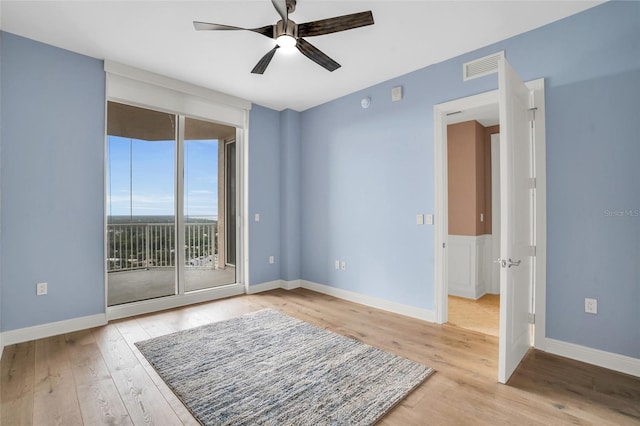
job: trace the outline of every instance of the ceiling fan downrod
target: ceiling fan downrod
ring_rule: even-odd
[[[296,7],[297,0],[286,0],[286,5],[288,14],[290,14],[294,12]]]

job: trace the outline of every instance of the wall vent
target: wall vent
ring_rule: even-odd
[[[463,64],[463,80],[465,81],[487,75],[498,72],[498,61],[505,57],[504,51],[500,51],[500,52]]]

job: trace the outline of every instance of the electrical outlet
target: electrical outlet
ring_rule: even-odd
[[[597,299],[585,298],[585,311],[586,313],[597,314]]]
[[[36,288],[36,294],[37,296],[46,295],[48,292],[48,284],[45,282],[41,282],[43,283],[37,283]]]

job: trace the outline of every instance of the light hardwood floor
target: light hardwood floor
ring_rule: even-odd
[[[538,425],[582,424],[587,425],[640,425],[640,379],[537,351],[531,351],[507,386],[497,383],[497,338],[447,325],[431,324],[301,289],[291,291],[277,290],[260,294],[241,296],[113,322],[102,327],[5,347],[1,365],[1,425],[194,425],[198,424],[157,375],[135,347],[133,342],[269,307],[306,321],[435,368],[437,372],[380,421],[380,425]]]
[[[500,295],[486,294],[477,300],[448,295],[448,323],[465,329],[479,332],[497,337],[499,334],[499,321]]]

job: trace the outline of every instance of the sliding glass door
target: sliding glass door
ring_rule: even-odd
[[[109,102],[108,106],[107,145],[108,164],[107,173],[108,184],[107,193],[107,244],[108,306],[176,294],[175,231],[176,218],[175,207],[176,115]]]
[[[214,123],[108,101],[107,132],[107,280],[108,306],[117,305],[186,293],[236,283],[235,265],[229,264],[229,247],[233,247],[232,259],[235,259],[235,236],[223,231],[228,209],[224,208],[226,199],[235,204],[235,195],[224,182],[228,180],[229,164],[225,148],[227,141],[235,138],[235,128]],[[235,181],[235,154],[231,172]]]
[[[232,171],[228,169],[228,162],[223,148],[226,144],[224,139],[235,137],[235,129],[206,121],[186,118],[185,122],[184,151],[184,202],[183,215],[185,245],[184,268],[184,287],[186,292],[195,291],[235,283],[236,279],[235,265],[230,265],[225,261],[231,254],[235,260],[235,234],[231,236],[222,230],[220,225],[231,220],[223,207],[228,190],[223,183],[227,179],[229,170],[235,176],[235,163]],[[227,251],[224,242],[234,238],[233,253]],[[235,189],[233,202],[235,205]]]

